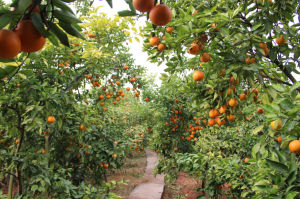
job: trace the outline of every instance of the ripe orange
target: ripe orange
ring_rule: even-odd
[[[10,30],[9,30],[4,29],[0,30],[0,59],[11,59],[15,57],[19,52],[21,49],[21,41],[17,34]]]
[[[113,154],[112,156],[113,158],[117,158],[117,154]]]
[[[245,59],[245,63],[248,65],[251,64],[251,60],[250,57],[248,57]]]
[[[226,105],[222,105],[219,109],[219,111],[221,114],[226,112],[226,107],[227,109]]]
[[[147,98],[146,96],[145,101],[148,102],[149,100],[148,96]]]
[[[44,154],[47,152],[43,149],[42,151],[41,149],[41,153]]]
[[[85,129],[84,125],[82,123],[80,126],[80,130],[84,131]]]
[[[248,162],[250,159],[249,158],[245,158],[244,161],[244,162]]]
[[[290,142],[289,145],[289,150],[293,153],[300,155],[300,140],[294,140]]]
[[[230,114],[231,115],[227,115],[227,119],[230,121],[234,121],[236,117],[234,115]]]
[[[194,44],[193,42],[188,50],[188,54],[189,53],[193,55],[196,55],[197,54],[203,49],[203,45],[202,44],[198,44],[194,42]]]
[[[245,100],[246,98],[246,94],[240,94],[239,97],[241,101]]]
[[[157,47],[159,51],[161,51],[165,50],[166,46],[165,44],[159,44]]]
[[[15,30],[16,33],[19,37],[21,41],[21,51],[26,52],[35,52],[40,50],[41,49],[42,49],[46,42],[46,39],[42,36],[40,34],[36,29],[33,24],[32,20],[28,19],[26,19],[19,22],[16,29]]]
[[[158,45],[160,41],[158,37],[151,37],[149,43],[151,44],[149,45],[156,46]]]
[[[196,71],[194,71],[193,75],[193,79],[196,81],[202,81],[203,80],[205,76],[203,72],[198,70]]]
[[[172,13],[169,7],[165,5],[161,4],[152,8],[150,12],[149,17],[152,23],[157,26],[163,26],[167,24],[171,21],[172,17]]]
[[[232,76],[231,75],[230,82],[231,84],[235,85],[239,83],[239,79],[237,77],[236,79]]]
[[[263,108],[260,108],[260,106],[257,110],[258,115],[259,114],[262,114],[264,112]]]
[[[282,34],[279,39],[277,36],[276,41],[276,43],[279,45],[285,45],[287,40],[284,39]]]
[[[214,109],[213,109],[209,111],[209,117],[214,118],[218,116],[219,114],[218,110]]]
[[[222,70],[220,74],[220,76],[224,76],[224,75],[226,71],[227,70],[223,69]]]
[[[54,123],[56,120],[54,116],[49,116],[48,119],[48,123]]]
[[[192,16],[196,16],[194,15],[198,14],[198,10],[195,10],[192,14]]]
[[[279,130],[282,126],[282,121],[280,120],[276,120],[271,122],[271,126],[273,130]]]
[[[174,28],[172,27],[167,27],[166,30],[170,35],[174,30]]]
[[[224,119],[222,120],[218,117],[216,117],[215,121],[217,122],[219,126],[224,125],[225,124],[225,120]]]
[[[232,98],[231,98],[228,103],[230,105],[228,106],[234,107],[238,105],[238,101],[236,99]]]
[[[153,8],[154,4],[154,0],[133,0],[132,2],[135,9],[141,12],[148,12]]]
[[[281,141],[282,143],[282,137],[281,136],[275,139],[274,140],[280,143]]]
[[[208,53],[203,53],[200,59],[202,63],[203,62],[209,62],[210,60],[210,54]]]
[[[84,102],[87,103],[88,103],[88,99],[84,99]]]
[[[251,90],[253,91],[250,92],[252,92],[256,95],[258,95],[258,90],[255,88]]]
[[[123,68],[125,70],[127,70],[129,68],[126,64]]]
[[[215,123],[215,119],[210,119],[208,122],[209,126],[213,126]]]

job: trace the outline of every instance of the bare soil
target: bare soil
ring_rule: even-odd
[[[124,180],[128,181],[127,185],[121,185],[119,186],[114,190],[111,191],[113,192],[124,199],[129,199],[129,195],[137,185],[144,183],[148,181],[143,178],[145,171],[145,170],[147,163],[146,156],[145,152],[139,153],[138,153],[134,151],[125,161],[124,167],[122,169],[115,171],[117,172],[111,173],[108,177],[108,181],[110,181],[114,180],[118,182],[122,180]]]

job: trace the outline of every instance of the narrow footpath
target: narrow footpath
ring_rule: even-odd
[[[146,183],[141,184],[136,187],[135,188],[132,192],[129,197],[129,199],[161,199],[162,197],[163,192],[164,188],[164,175],[156,175],[156,178],[153,174],[154,168],[158,162],[157,154],[151,150],[147,149],[146,148],[147,161],[147,165],[144,177],[143,177]]]

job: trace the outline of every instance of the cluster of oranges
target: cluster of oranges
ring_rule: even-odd
[[[133,0],[133,5],[135,9],[141,12],[149,12],[149,17],[152,23],[157,26],[162,26],[166,25],[171,21],[172,17],[172,12],[168,6],[162,4],[156,5],[154,4],[154,0]]]
[[[18,55],[20,51],[25,52],[36,52],[42,49],[46,42],[46,38],[41,35],[35,27],[31,19],[27,19],[25,18],[18,22],[17,26],[14,30],[10,30],[4,29],[0,30],[0,59],[11,59]],[[33,12],[40,13],[40,9],[37,5],[32,11]]]

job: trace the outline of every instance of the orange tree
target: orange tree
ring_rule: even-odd
[[[159,171],[175,171],[180,168],[196,174],[203,179],[203,186],[199,190],[207,193],[212,197],[216,197],[221,194],[226,194],[230,197],[273,198],[294,198],[299,197],[299,119],[299,84],[293,74],[298,73],[299,57],[299,26],[296,21],[299,1],[200,1],[169,1],[164,1],[172,10],[174,17],[167,27],[158,27],[154,29],[150,22],[144,30],[146,39],[144,49],[148,51],[151,61],[160,64],[165,62],[167,66],[165,70],[168,74],[163,75],[163,84],[158,93],[155,103],[160,110],[161,116],[156,125],[158,136],[154,140],[153,144],[164,156],[158,167]],[[183,122],[176,120],[181,117],[175,113],[182,107],[186,116],[182,116]],[[182,147],[187,141],[192,150],[187,152],[188,147]],[[175,105],[174,99],[178,99],[179,107]],[[160,48],[158,44],[164,44],[165,48]]]
[[[95,198],[104,197],[107,193],[112,198],[106,179],[106,173],[122,166],[123,159],[135,142],[135,137],[142,137],[141,131],[135,130],[129,133],[125,130],[135,121],[133,115],[128,115],[130,120],[119,120],[124,116],[125,112],[118,112],[118,107],[124,107],[123,101],[130,93],[125,91],[124,85],[128,82],[136,89],[135,98],[139,97],[139,85],[144,84],[140,75],[143,70],[140,66],[134,66],[132,57],[128,52],[126,42],[130,36],[126,30],[133,21],[129,19],[116,18],[111,20],[95,10],[90,10],[90,18],[81,17],[87,22],[83,26],[86,41],[71,37],[72,48],[67,48],[50,44],[46,45],[45,49],[36,54],[21,55],[15,58],[17,64],[10,60],[1,62],[1,94],[0,139],[1,161],[0,165],[1,173],[0,179],[8,189],[8,198],[16,197],[33,198],[63,197],[74,198]],[[17,193],[13,194],[14,188],[18,188]]]

